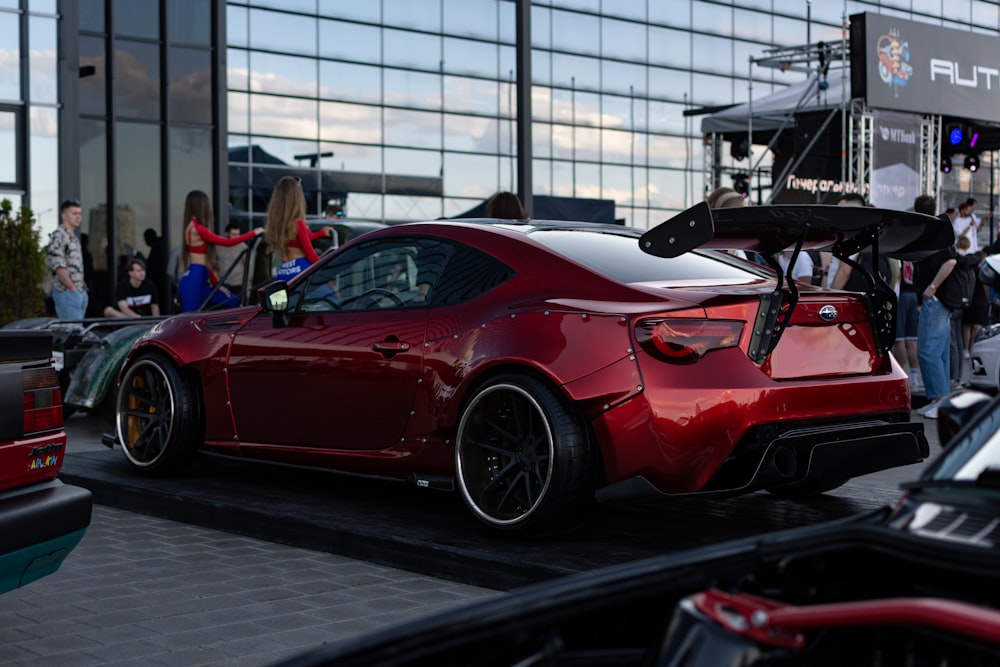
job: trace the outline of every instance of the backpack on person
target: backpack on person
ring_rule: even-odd
[[[977,282],[977,276],[980,262],[976,256],[970,254],[956,256],[956,264],[953,270],[938,288],[935,295],[943,305],[951,310],[956,310],[968,308],[972,301]]]

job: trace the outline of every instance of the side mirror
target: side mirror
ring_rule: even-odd
[[[937,429],[940,443],[943,448],[947,449],[954,436],[984,408],[993,400],[989,395],[975,390],[965,390],[951,395],[942,400],[938,407]]]
[[[288,284],[283,281],[275,281],[259,289],[258,294],[259,301],[265,311],[271,312],[273,316],[274,326],[279,327],[283,327],[288,325],[288,318],[287,316],[289,304]]]

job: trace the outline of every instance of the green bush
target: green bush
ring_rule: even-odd
[[[17,320],[44,314],[44,299],[42,284],[48,271],[44,261],[44,250],[31,208],[23,206],[15,214],[10,199],[4,199],[0,204],[0,287],[0,326]]]

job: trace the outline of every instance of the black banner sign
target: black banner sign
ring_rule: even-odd
[[[882,109],[957,116],[975,120],[1000,121],[1000,38],[870,13],[851,15],[850,37],[852,98],[865,97],[868,106]]]

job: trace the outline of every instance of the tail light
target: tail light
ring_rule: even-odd
[[[22,372],[22,382],[24,394],[24,435],[59,429],[64,425],[62,402],[57,372],[51,368],[27,369]]]
[[[696,362],[709,352],[714,350],[737,346],[745,324],[741,321],[675,318],[642,319],[635,327],[636,340],[641,348],[655,358],[674,364],[690,364]]]

